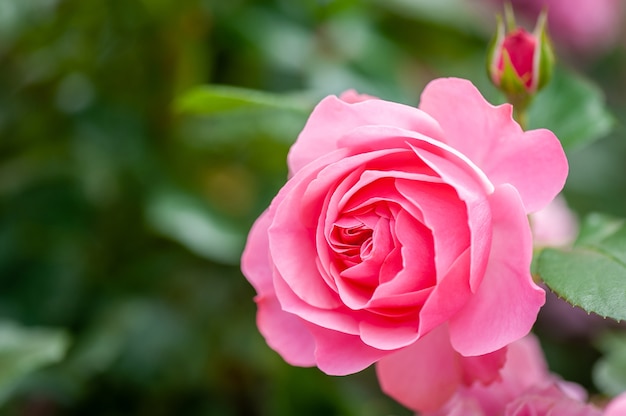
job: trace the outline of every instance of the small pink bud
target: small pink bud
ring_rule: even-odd
[[[531,97],[541,88],[545,85],[551,76],[553,68],[554,60],[551,43],[547,35],[545,27],[546,23],[546,13],[539,17],[534,32],[530,33],[524,29],[515,27],[515,21],[511,14],[507,16],[508,30],[505,30],[504,23],[499,18],[497,32],[490,49],[488,60],[488,70],[491,81],[513,101],[517,102],[524,101]]]
[[[493,80],[498,84],[504,68],[505,64],[505,54],[507,54],[512,67],[519,78],[527,88],[531,88],[533,79],[533,59],[537,43],[537,39],[522,28],[518,28],[505,37],[502,46],[502,50],[499,61],[497,65],[497,70],[493,75],[497,80]]]

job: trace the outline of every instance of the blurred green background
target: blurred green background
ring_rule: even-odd
[[[329,377],[314,369],[291,368],[267,346],[255,327],[254,291],[241,274],[238,262],[248,229],[286,179],[285,155],[305,121],[309,105],[324,95],[349,89],[415,105],[423,86],[435,76],[461,76],[473,80],[490,98],[499,99],[484,75],[485,49],[495,25],[492,8],[471,1],[343,0],[0,0],[0,319],[0,415],[408,415],[412,413],[381,394],[372,369],[347,377]],[[561,64],[596,80],[607,94],[618,127],[606,139],[569,151],[571,172],[565,195],[579,214],[597,210],[626,217],[626,148],[620,120],[626,112],[626,50],[619,44],[600,56],[579,58],[571,53]],[[285,95],[284,102],[236,109],[184,106],[188,91],[205,84],[229,85]],[[579,381],[589,386],[586,366]],[[596,357],[583,344],[581,355]]]

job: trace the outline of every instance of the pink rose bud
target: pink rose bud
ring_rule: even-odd
[[[526,101],[545,85],[551,76],[554,63],[554,57],[551,44],[546,32],[546,14],[542,13],[539,17],[533,33],[529,33],[525,29],[515,27],[515,22],[510,9],[506,9],[508,30],[505,30],[505,25],[499,17],[496,35],[491,44],[488,57],[488,70],[490,78],[495,85],[507,95],[512,103],[518,104],[522,101]]]

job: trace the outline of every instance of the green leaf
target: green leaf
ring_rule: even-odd
[[[561,70],[557,68],[551,81],[534,99],[528,111],[528,129],[547,128],[551,130],[557,135],[566,151],[585,145],[608,134],[614,125],[614,119],[606,106],[604,94],[598,87],[580,76]]]
[[[626,391],[626,334],[615,332],[607,332],[597,340],[597,346],[604,355],[593,367],[592,376],[594,383],[599,390],[610,396],[615,396]]]
[[[570,303],[590,312],[618,320],[626,319],[626,226],[625,221],[598,214],[592,214],[584,220],[578,240],[571,249],[544,249],[539,255],[536,266],[536,271],[550,289]]]
[[[205,258],[225,264],[237,264],[241,255],[245,241],[245,237],[242,233],[225,223],[224,219],[214,213],[198,199],[181,191],[171,190],[163,190],[154,194],[147,202],[146,211],[147,220],[150,226],[161,234],[181,244],[196,254]]]
[[[421,19],[455,27],[461,28],[465,31],[469,30],[480,31],[484,30],[484,20],[477,19],[481,12],[481,9],[472,4],[462,0],[440,0],[436,1],[426,0],[373,0],[379,7],[389,9],[406,18]]]
[[[276,109],[306,113],[310,113],[315,103],[313,100],[302,95],[285,95],[273,94],[260,91],[230,86],[214,85],[206,85],[193,88],[180,96],[175,102],[175,109],[180,113],[208,115],[240,110],[246,110],[262,108],[271,109]]]
[[[63,358],[69,344],[69,339],[65,332],[58,330],[39,328],[24,328],[9,322],[0,322],[0,403],[4,402],[22,379],[33,371],[45,365],[59,361]]]

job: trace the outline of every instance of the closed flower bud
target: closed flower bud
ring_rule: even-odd
[[[551,77],[554,63],[554,57],[551,44],[546,31],[546,13],[541,13],[534,30],[531,34],[524,29],[515,27],[515,22],[511,12],[507,12],[507,29],[501,19],[498,19],[497,31],[490,48],[488,58],[488,71],[490,79],[500,90],[504,92],[513,104],[525,105],[534,94],[544,86]]]

